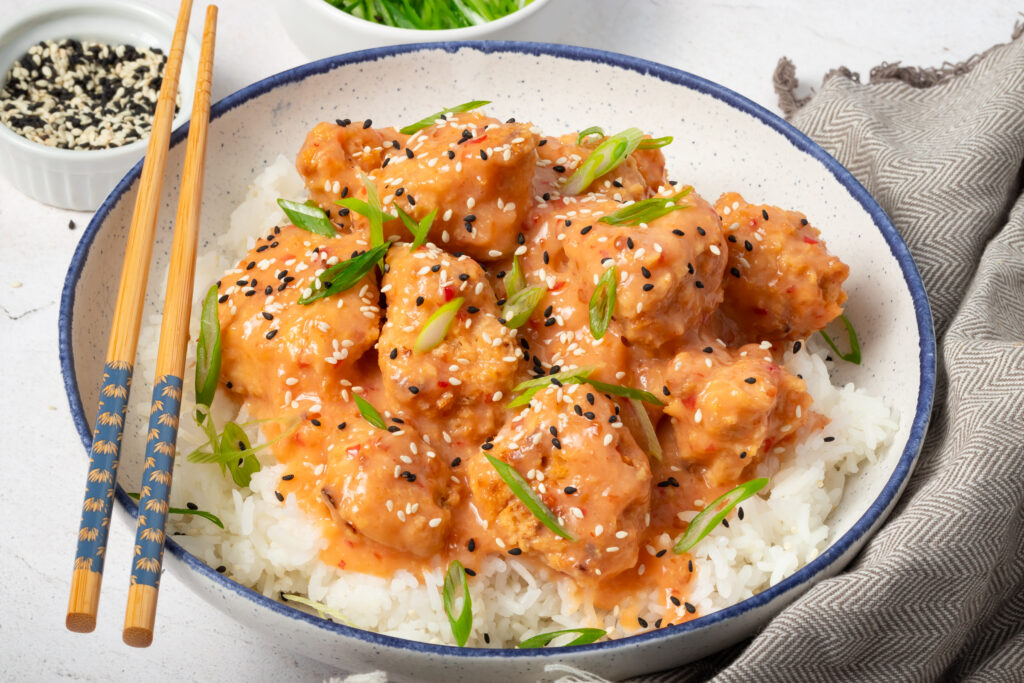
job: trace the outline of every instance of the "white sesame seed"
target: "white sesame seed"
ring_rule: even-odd
[[[431,528],[435,528],[439,526],[441,524],[442,520],[442,519],[438,517],[436,518],[432,518],[428,523],[428,524]]]
[[[694,422],[699,425],[702,421],[702,413],[700,409],[697,409],[695,413],[694,414]]]

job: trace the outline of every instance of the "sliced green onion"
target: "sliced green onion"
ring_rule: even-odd
[[[223,529],[224,526],[220,518],[212,513],[199,509],[179,508],[171,507],[167,509],[169,514],[195,515],[206,519]],[[127,495],[137,501],[141,500],[139,492],[128,492]]]
[[[391,220],[399,217],[384,212],[375,183],[364,173],[360,172],[359,174],[367,193],[367,201],[352,197],[336,200],[335,203],[358,213],[366,218],[369,222],[370,246],[375,247],[384,243],[383,234],[383,226],[385,219]]]
[[[525,276],[523,272],[519,261],[518,256],[514,256],[512,267],[504,279],[506,291],[506,300],[510,299],[518,292],[524,289],[526,286]]]
[[[560,636],[574,633],[579,635],[576,638],[561,647],[567,647],[590,644],[595,642],[599,639],[607,634],[606,630],[595,628],[571,628],[535,635],[521,642],[516,648],[522,649],[545,648],[551,641]]]
[[[383,418],[374,406],[357,394],[352,394],[360,413],[365,420],[373,426],[386,431],[387,426]]]
[[[253,452],[249,454],[230,459],[225,462],[235,484],[243,488],[250,485],[252,474],[260,471],[261,467],[259,461]],[[221,438],[220,450],[221,454],[231,452],[236,446],[240,452],[251,450],[251,444],[244,430],[234,422],[228,422],[225,426]]]
[[[597,126],[592,126],[580,132],[577,139],[577,144],[580,145],[588,137],[596,135],[603,138],[605,134],[603,129]]]
[[[666,405],[652,393],[642,390],[633,388],[610,384],[587,378],[584,381],[592,386],[600,392],[639,400],[658,406]]]
[[[278,197],[277,202],[293,225],[310,232],[328,237],[336,237],[337,233],[332,222],[324,211],[311,203],[299,203]]]
[[[846,354],[841,353],[837,346],[830,336],[823,330],[818,331],[821,335],[836,354],[845,361],[860,365],[861,361],[861,351],[858,337],[851,323],[844,313],[838,317],[845,325],[848,335],[851,351]]]
[[[205,464],[215,463],[223,466],[232,463],[236,463],[241,459],[245,459],[289,436],[295,432],[301,423],[299,419],[294,419],[293,424],[272,440],[253,446],[249,442],[248,438],[224,439],[224,433],[218,433],[211,418],[199,423],[207,435],[211,451],[204,451],[205,446],[200,446],[187,455],[187,460],[194,463]],[[242,427],[230,421],[225,427],[225,434],[230,426]],[[246,425],[253,424],[249,421]]]
[[[439,307],[428,319],[421,330],[412,348],[415,353],[425,353],[441,344],[451,327],[459,310],[465,301],[464,297],[458,297]]]
[[[396,210],[400,219],[406,227],[412,234],[414,238],[410,249],[415,250],[426,242],[432,223],[439,209],[435,208],[417,224],[414,219],[398,206],[395,206]]]
[[[465,646],[472,629],[472,608],[471,597],[468,587],[467,575],[463,566],[459,560],[452,560],[445,575],[442,593],[443,606],[457,644],[461,647]],[[462,607],[457,617],[454,614],[454,605],[457,597],[456,591],[460,586],[463,600]]]
[[[629,401],[632,408],[638,419],[646,441],[646,445],[645,452],[659,461],[662,460],[663,454],[660,442],[657,435],[656,430],[642,402],[638,399],[630,397]]]
[[[613,263],[600,277],[589,303],[589,326],[594,339],[601,339],[605,333],[612,317],[616,301],[617,283],[617,269]]]
[[[758,478],[742,484],[722,495],[702,510],[690,523],[686,531],[678,540],[673,549],[673,553],[680,554],[688,551],[713,530],[729,513],[736,505],[758,492],[769,483],[769,478]]]
[[[658,138],[648,138],[644,139],[639,143],[638,148],[642,150],[649,149],[655,149],[664,147],[673,142],[673,136],[665,136]]]
[[[686,196],[692,191],[692,187],[687,187],[671,197],[655,197],[639,201],[600,218],[600,222],[612,225],[636,225],[649,223],[674,211],[691,208],[687,205],[678,205],[677,202]]]
[[[196,350],[195,391],[197,405],[210,408],[218,385],[221,363],[221,344],[218,305],[218,286],[213,284],[208,291],[203,303],[200,324],[200,330]]]
[[[554,514],[546,505],[524,478],[511,466],[499,459],[485,453],[486,458],[509,487],[512,492],[535,517],[550,530],[557,535],[571,542],[577,540],[559,524]]]
[[[535,308],[547,292],[547,288],[540,285],[528,287],[519,291],[507,299],[502,309],[502,319],[507,328],[515,329],[526,323]]]
[[[468,102],[444,109],[413,124],[408,125],[400,129],[399,132],[405,135],[410,135],[430,126],[443,116],[454,113],[463,113],[491,103],[490,101],[477,100]]]
[[[598,145],[576,170],[570,178],[563,192],[564,195],[577,195],[592,184],[595,179],[616,168],[634,151],[641,140],[643,132],[636,128],[629,128],[606,139]]]
[[[595,366],[584,366],[572,370],[568,370],[522,382],[512,390],[517,393],[523,392],[509,403],[507,407],[511,409],[529,404],[533,396],[541,390],[553,384],[552,380],[556,380],[562,384],[572,383],[574,384],[583,382],[596,368]]]
[[[306,597],[294,594],[287,594],[281,593],[282,599],[307,606],[317,611],[318,615],[323,619],[326,615],[349,626],[355,626],[341,612],[321,602],[314,601]]]
[[[298,304],[307,305],[321,299],[348,290],[362,280],[385,254],[392,244],[388,241],[351,258],[333,265],[315,278],[312,294],[298,298]],[[319,289],[315,286],[319,282]]]

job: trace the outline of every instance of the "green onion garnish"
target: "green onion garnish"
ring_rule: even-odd
[[[634,398],[629,399],[632,408],[637,417],[646,440],[646,445],[645,452],[659,461],[662,460],[663,454],[661,446],[657,436],[656,430],[642,402],[638,399]]]
[[[592,126],[580,132],[577,139],[577,145],[582,144],[587,137],[594,136],[604,137],[604,130],[597,126]]]
[[[282,599],[307,606],[317,611],[318,615],[323,619],[326,615],[349,626],[354,626],[340,611],[336,610],[321,602],[314,601],[306,597],[294,594],[287,594],[281,593]]]
[[[385,254],[392,243],[388,241],[330,267],[315,278],[313,292],[309,295],[298,298],[298,303],[304,305],[310,304],[320,299],[348,290],[362,280]],[[319,282],[319,288],[315,287]]]
[[[686,187],[671,197],[655,197],[639,201],[600,218],[601,222],[611,225],[636,225],[649,223],[674,211],[691,208],[687,205],[678,205],[677,202],[686,196],[692,191],[692,187]]]
[[[506,291],[506,300],[511,298],[518,292],[526,287],[525,276],[519,262],[518,256],[514,256],[512,267],[504,279]]]
[[[352,394],[360,413],[365,420],[373,426],[382,429],[386,430],[387,426],[383,418],[374,406],[357,394]]]
[[[594,180],[617,167],[636,149],[642,138],[643,132],[636,128],[629,128],[606,139],[598,145],[576,170],[570,178],[563,192],[564,195],[577,195],[592,184]]]
[[[197,448],[187,455],[187,461],[201,464],[214,463],[222,465],[234,465],[239,468],[239,460],[244,460],[253,456],[260,451],[291,435],[298,427],[301,421],[296,419],[291,426],[271,441],[252,446],[240,425],[228,421],[223,432],[218,433],[210,418],[200,423],[208,438],[209,443]],[[204,450],[208,444],[211,450]],[[257,466],[252,472],[259,471]]]
[[[547,288],[540,285],[528,287],[518,291],[507,299],[502,309],[502,319],[507,328],[515,329],[526,323],[535,308],[547,292]]]
[[[533,515],[555,534],[571,542],[577,540],[561,526],[553,513],[527,482],[514,468],[503,461],[488,454],[484,454],[486,458],[515,495]]]
[[[414,219],[398,206],[395,207],[399,217],[408,230],[412,233],[414,239],[411,245],[411,249],[414,250],[425,243],[429,233],[432,223],[439,209],[435,208],[417,224]]]
[[[673,142],[673,136],[665,136],[658,138],[650,138],[644,139],[638,144],[638,149],[655,149],[664,147]]]
[[[472,606],[467,577],[464,567],[459,560],[451,560],[445,575],[442,593],[443,606],[457,644],[461,647],[465,646],[472,629]],[[454,616],[454,604],[457,597],[455,592],[460,586],[463,600],[461,609],[458,616]]]
[[[218,309],[218,286],[213,284],[208,291],[202,306],[200,329],[196,350],[195,390],[197,405],[209,407],[212,403],[218,384],[221,364],[221,345]]]
[[[610,384],[587,378],[584,381],[592,386],[600,392],[639,400],[658,406],[666,405],[652,393],[642,390],[633,388]]]
[[[291,201],[278,197],[277,202],[293,225],[313,233],[328,237],[336,237],[337,233],[332,222],[324,211],[311,202],[301,203]]]
[[[170,507],[167,512],[171,514],[195,515],[206,519],[223,529],[224,526],[221,520],[214,514],[203,510],[197,509],[180,508]],[[136,501],[140,500],[140,494],[137,492],[128,492],[127,495]]]
[[[861,359],[861,351],[857,335],[851,323],[844,313],[838,317],[845,325],[848,335],[851,351],[846,354],[841,353],[832,339],[824,330],[818,331],[821,335],[836,354],[845,361],[860,365]]]
[[[463,297],[458,297],[439,307],[428,319],[418,335],[413,347],[414,353],[424,353],[438,346],[444,339],[451,327],[459,310],[465,301]]]
[[[399,132],[405,135],[410,135],[430,126],[443,116],[454,113],[463,113],[491,103],[490,101],[477,100],[468,102],[444,109],[413,124],[401,128]]]
[[[617,281],[617,270],[614,263],[602,274],[598,281],[589,303],[589,326],[594,339],[601,339],[605,333],[612,317],[616,301]]]
[[[595,370],[595,366],[584,366],[568,370],[522,382],[513,389],[514,393],[523,392],[508,404],[507,408],[514,408],[527,405],[535,394],[541,390],[554,384],[553,379],[561,384],[582,382]]]
[[[673,553],[680,554],[688,551],[713,530],[728,514],[736,505],[758,492],[769,483],[769,478],[758,478],[740,485],[719,497],[700,512],[690,523],[686,531],[678,540],[673,549]]]
[[[234,422],[229,421],[225,426],[221,436],[220,453],[223,456],[230,453],[237,448],[238,457],[228,457],[223,463],[228,469],[235,484],[243,488],[250,485],[252,474],[260,471],[261,466],[254,452],[241,455],[241,453],[251,451],[252,447],[247,435],[241,427]]]
[[[375,183],[365,174],[360,172],[360,177],[367,192],[367,201],[352,197],[336,200],[335,203],[358,213],[366,218],[369,222],[370,244],[372,248],[384,244],[383,235],[383,223],[398,217],[384,212]]]
[[[550,642],[559,636],[574,633],[579,635],[576,638],[561,647],[567,647],[590,644],[595,642],[599,639],[607,634],[606,630],[595,628],[571,628],[535,635],[521,642],[516,648],[523,649],[542,648],[547,646]]]

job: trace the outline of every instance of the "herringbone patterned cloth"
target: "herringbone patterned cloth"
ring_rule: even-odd
[[[1024,192],[1024,37],[1018,37],[961,67],[931,72],[882,65],[866,85],[844,70],[830,75],[819,92],[794,113],[791,121],[850,169],[887,211],[915,256],[931,301],[939,345],[939,380],[932,422],[919,464],[895,512],[846,572],[815,587],[776,618],[754,639],[692,666],[644,679],[650,683],[713,679],[717,681],[901,681],[965,680],[1003,682],[1024,681]]]

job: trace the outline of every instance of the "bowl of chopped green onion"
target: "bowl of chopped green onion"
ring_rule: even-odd
[[[413,43],[491,39],[546,41],[552,39],[557,23],[549,20],[542,11],[550,0],[277,0],[277,13],[290,37],[300,50],[311,59],[319,59],[341,53],[381,46]]]

